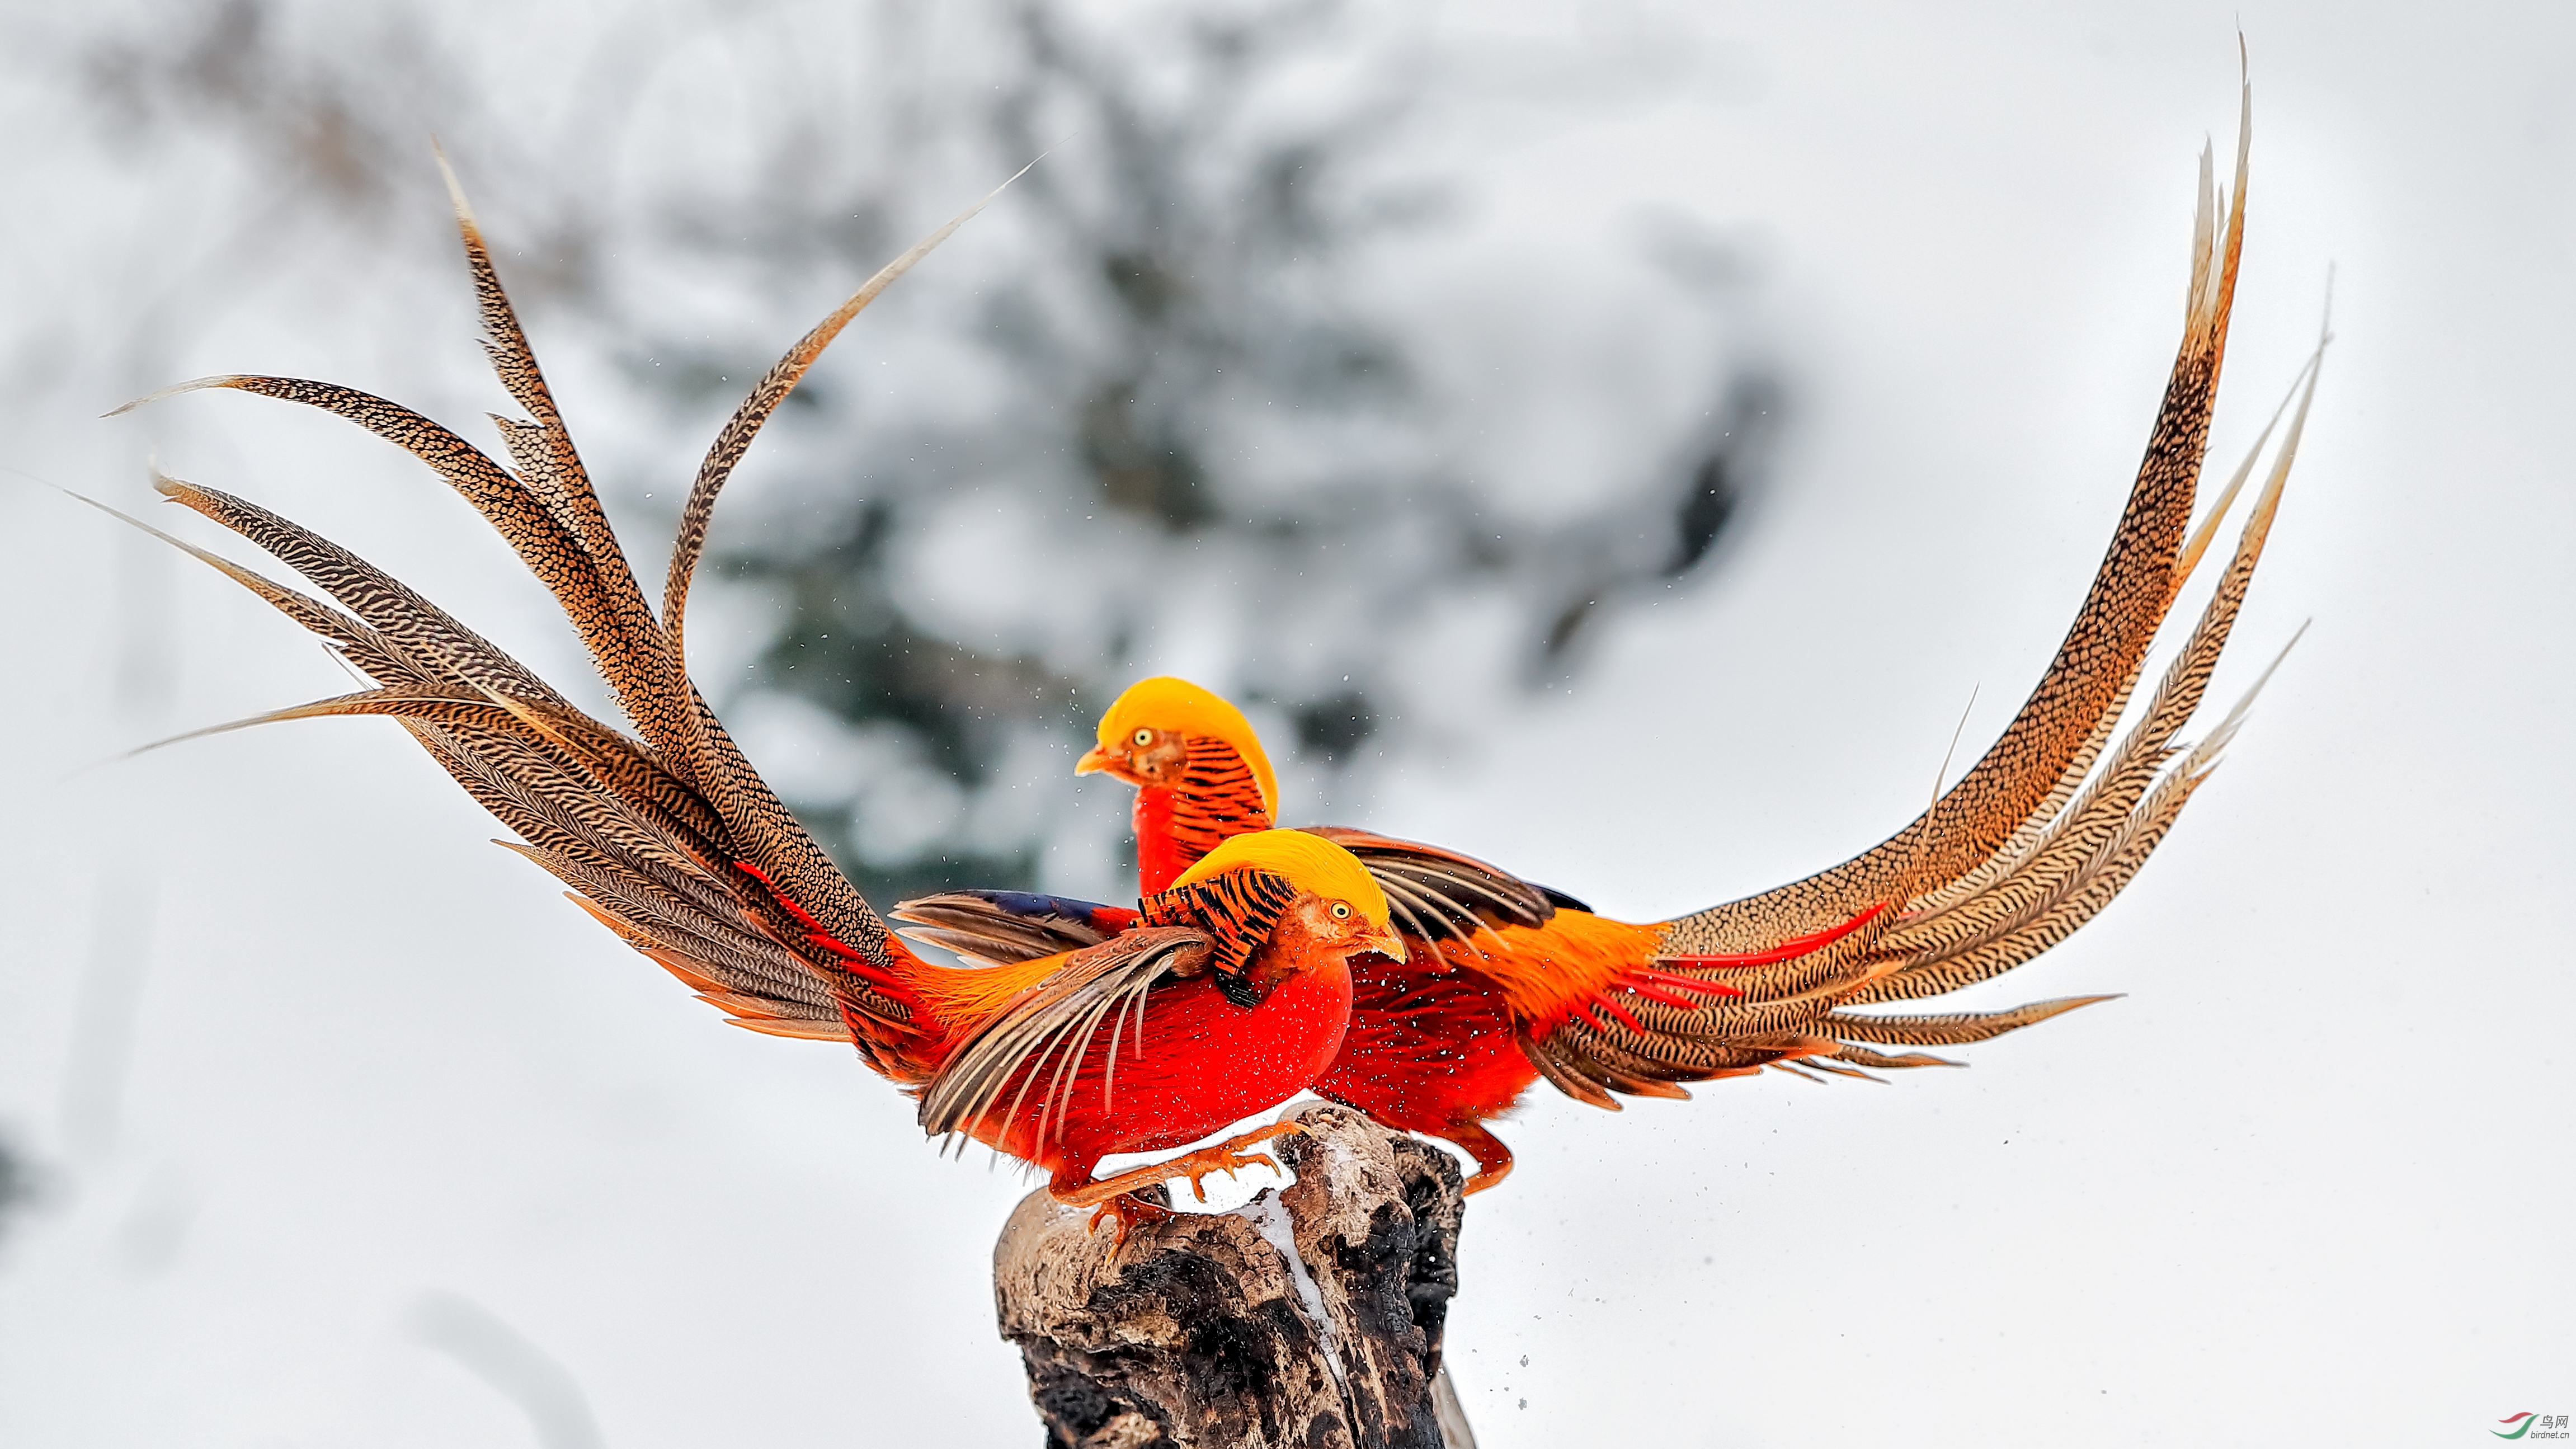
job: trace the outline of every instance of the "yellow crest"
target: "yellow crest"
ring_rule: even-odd
[[[1300,891],[1348,902],[1370,923],[1383,928],[1389,925],[1389,910],[1382,888],[1357,857],[1339,845],[1303,831],[1275,829],[1232,836],[1181,874],[1173,883],[1173,890],[1234,870],[1259,869],[1279,875]]]
[[[1266,807],[1275,818],[1278,808],[1276,776],[1252,726],[1238,708],[1210,691],[1182,679],[1159,675],[1131,685],[1101,718],[1096,741],[1104,750],[1118,750],[1132,732],[1140,728],[1215,738],[1233,747],[1254,773]]]

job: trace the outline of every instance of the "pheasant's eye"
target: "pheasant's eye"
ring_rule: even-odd
[[[1335,902],[1331,907],[1331,914],[1337,919],[1346,919],[1352,914],[1351,907],[1345,902]]]
[[[1153,730],[1145,728],[1141,728],[1134,732],[1131,743],[1140,748],[1150,746],[1153,741]]]

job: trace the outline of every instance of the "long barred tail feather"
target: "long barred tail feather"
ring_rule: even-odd
[[[1029,168],[1025,168],[883,268],[795,344],[761,379],[721,430],[701,464],[682,514],[665,588],[663,675],[657,695],[678,716],[671,738],[652,737],[665,754],[683,763],[674,772],[697,783],[766,878],[818,920],[823,932],[875,957],[905,950],[750,764],[685,672],[685,601],[718,494],[758,432],[841,330],[887,286],[909,270]]]
[[[2067,997],[1997,1012],[1875,1016],[1849,1007],[1941,995],[2010,970],[2060,942],[2115,898],[2168,833],[2279,660],[2196,747],[2176,742],[2198,709],[2246,595],[2299,447],[2321,372],[2325,336],[2206,515],[2192,528],[2195,495],[2223,358],[2243,232],[2250,122],[2250,86],[2232,190],[2219,192],[2205,151],[2183,341],[2130,502],[2076,622],[2042,680],[1996,745],[1923,815],[1879,848],[1801,882],[1669,922],[1658,967],[1726,982],[1742,995],[1708,1003],[1640,993],[1624,1001],[1623,1024],[1582,1016],[1523,1045],[1552,1083],[1591,1102],[1635,1079],[1694,1080],[1772,1069],[1808,1074],[1952,1064],[1921,1053],[1885,1054],[1874,1046],[1952,1046],[1989,1039],[2110,997]],[[2279,429],[2282,438],[2229,561],[2193,627],[2125,736],[2119,733],[2160,627]],[[1795,953],[1763,948],[1800,936],[1823,943]],[[1755,959],[1718,977],[1705,962]]]
[[[1741,951],[1836,924],[1875,902],[1906,899],[1939,889],[1976,869],[2016,831],[2056,786],[2142,658],[2179,587],[2174,569],[2187,533],[2220,377],[2242,243],[2250,141],[2250,88],[2246,89],[2233,196],[2212,195],[2206,154],[2184,334],[2136,481],[2108,552],[2055,658],[2004,734],[1924,816],[1872,851],[1800,881],[1672,921],[1669,948],[1674,955]],[[1856,942],[1807,967],[1814,980],[1828,977],[1842,955],[1866,949]]]
[[[2133,691],[2148,657],[2142,652],[2057,781],[2016,831],[1987,860],[1947,887],[1921,895],[1908,911],[1909,918],[1922,919],[1983,892],[2027,853],[2080,789],[2086,785],[2133,699]],[[2292,380],[2272,414],[2182,550],[2175,568],[2177,594],[2195,573],[2213,536],[2259,462],[2280,422],[2299,401],[2323,354],[2320,346]]]
[[[912,957],[747,762],[685,670],[685,603],[719,493],[767,420],[855,315],[991,199],[990,195],[887,265],[786,352],[729,419],[697,469],[655,618],[619,545],[453,173],[441,155],[494,372],[526,418],[493,417],[509,467],[421,414],[353,388],[249,374],[202,378],[137,401],[215,387],[305,403],[355,422],[420,457],[488,520],[562,607],[641,739],[584,714],[507,654],[366,561],[280,516],[216,490],[156,477],[161,493],[258,545],[321,591],[311,596],[160,532],[320,638],[372,686],[240,722],[373,714],[392,717],[604,925],[747,1029],[853,1043],[872,1067],[908,1083],[942,1082],[924,1101],[925,1126],[962,1131],[1037,1094],[1036,1137],[1060,1132],[1076,1064],[1106,1025],[1113,1071],[1126,1020],[1173,959],[1127,955],[1105,940],[1090,975],[989,1028],[952,1077],[928,1053]],[[1665,923],[1650,976],[1681,990],[1637,989],[1519,1041],[1538,1071],[1571,1096],[1615,1109],[1620,1095],[1686,1096],[1677,1083],[1776,1071],[1849,1076],[1954,1063],[1923,1053],[1876,1050],[1978,1042],[2107,998],[2075,996],[1997,1012],[1877,1016],[1850,1007],[1940,995],[2020,965],[2083,925],[2125,887],[2211,772],[2262,681],[2194,747],[2180,743],[2227,641],[2279,505],[2321,372],[2322,347],[2292,386],[2297,406],[2214,594],[2126,735],[2120,733],[2157,634],[2282,420],[2275,416],[2196,528],[2192,521],[2241,256],[2250,136],[2247,86],[2232,186],[2221,192],[2204,150],[2184,332],[2144,459],[2109,549],[2058,653],[2000,739],[1914,822],[1875,849],[1801,881]],[[1405,848],[1384,887],[1398,919],[1419,937],[1463,941],[1547,921],[1562,901],[1479,862]],[[898,914],[931,941],[1010,954],[1053,938],[1037,927],[996,938],[935,900]],[[1220,937],[1206,947],[1231,995],[1242,943]]]
[[[682,662],[686,601],[720,491],[762,427],[833,340],[874,299],[1038,163],[1035,159],[985,196],[886,265],[804,336],[765,374],[724,425],[701,464],[682,513],[665,584],[663,622],[671,640],[674,664]]]
[[[159,491],[260,546],[329,596],[321,600],[149,528],[233,578],[318,637],[375,687],[243,722],[375,713],[397,718],[457,782],[521,838],[520,852],[564,881],[602,922],[754,1030],[853,1040],[872,1065],[903,1080],[922,1081],[933,1064],[919,1056],[914,1003],[896,983],[912,958],[753,770],[686,675],[679,634],[686,590],[718,489],[771,413],[855,313],[983,206],[980,202],[879,272],[770,370],[719,436],[694,484],[661,620],[641,592],[507,295],[475,217],[443,153],[437,158],[452,201],[491,365],[525,419],[493,416],[510,468],[422,414],[359,390],[313,380],[234,374],[181,383],[116,410],[199,389],[239,390],[315,407],[354,422],[418,456],[484,516],[558,602],[641,739],[584,715],[510,656],[380,570],[308,530],[231,495],[156,476]]]

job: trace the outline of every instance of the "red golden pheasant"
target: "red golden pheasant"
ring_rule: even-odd
[[[1596,915],[1568,896],[1451,851],[1349,829],[1316,828],[1363,859],[1385,889],[1408,950],[1358,961],[1351,1024],[1339,1058],[1314,1089],[1398,1127],[1451,1140],[1477,1159],[1470,1192],[1500,1181],[1513,1159],[1484,1123],[1510,1109],[1540,1075],[1577,1099],[1615,1110],[1617,1093],[1680,1098],[1682,1082],[1807,1066],[1835,1072],[1953,1064],[1923,1053],[1884,1054],[1876,1046],[1948,1046],[1984,1040],[2106,997],[2061,998],[1997,1012],[1874,1016],[1851,1007],[1941,995],[2014,968],[2061,940],[2113,899],[2161,840],[2240,722],[2242,705],[2188,751],[2175,741],[2200,704],[2263,547],[2316,384],[2313,360],[2282,448],[2217,590],[2133,729],[2104,757],[2160,626],[2255,463],[2250,455],[2198,531],[2186,540],[2223,358],[2242,237],[2247,141],[2240,136],[2232,206],[2214,197],[2206,152],[2184,337],[2127,508],[2069,635],[2025,704],[1988,754],[1905,830],[1868,853],[1790,885],[1664,922],[1634,925]],[[1141,889],[1151,893],[1237,834],[1270,829],[1277,807],[1276,777],[1249,723],[1235,706],[1188,682],[1160,677],[1134,685],[1109,709],[1077,771],[1104,771],[1132,785]],[[1128,927],[1134,913],[1054,898],[956,892],[898,906],[916,935],[998,962],[1102,939]]]
[[[1115,939],[976,970],[925,963],[898,941],[754,771],[686,674],[684,605],[717,493],[758,430],[840,328],[973,211],[882,270],[771,369],[723,429],[700,469],[682,517],[659,620],[648,606],[600,507],[460,192],[457,213],[495,370],[531,420],[496,419],[516,469],[506,469],[444,427],[388,401],[333,384],[274,377],[220,376],[169,389],[229,388],[313,405],[356,422],[427,461],[498,529],[563,607],[641,739],[588,716],[517,662],[390,576],[308,530],[231,495],[164,478],[159,491],[265,549],[329,595],[327,603],[176,540],[321,638],[376,687],[260,717],[390,715],[523,842],[510,847],[563,880],[584,910],[747,1028],[784,1036],[851,1041],[869,1066],[917,1095],[925,1130],[974,1138],[1046,1170],[1056,1198],[1115,1217],[1119,1230],[1165,1211],[1133,1195],[1151,1183],[1268,1160],[1245,1149],[1294,1125],[1257,1130],[1158,1166],[1092,1182],[1102,1156],[1185,1145],[1298,1093],[1335,1059],[1346,1024],[1354,954],[1401,951],[1381,888],[1349,852],[1309,833],[1238,833],[1143,902],[1134,927]]]

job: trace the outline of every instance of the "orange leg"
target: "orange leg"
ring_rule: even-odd
[[[1111,1255],[1113,1260],[1134,1227],[1167,1221],[1175,1215],[1172,1210],[1129,1191],[1110,1197],[1095,1208],[1087,1228],[1095,1234],[1104,1217],[1113,1223],[1115,1232]]]
[[[1439,1134],[1470,1153],[1475,1159],[1477,1171],[1466,1180],[1463,1192],[1472,1194],[1497,1185],[1511,1172],[1515,1160],[1509,1148],[1480,1124],[1471,1122],[1457,1125]]]
[[[1269,1154],[1241,1150],[1258,1143],[1305,1130],[1300,1123],[1288,1122],[1257,1129],[1173,1159],[1067,1189],[1049,1185],[1054,1200],[1069,1207],[1097,1206],[1091,1223],[1095,1230],[1104,1217],[1116,1219],[1121,1246],[1131,1226],[1139,1222],[1157,1222],[1171,1217],[1171,1211],[1133,1196],[1137,1191],[1175,1177],[1186,1178],[1199,1201],[1206,1201],[1202,1178],[1216,1172],[1229,1173],[1251,1165],[1278,1166]]]

